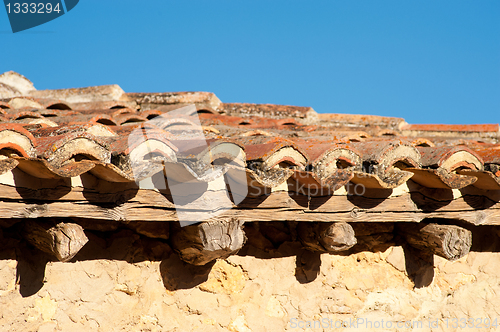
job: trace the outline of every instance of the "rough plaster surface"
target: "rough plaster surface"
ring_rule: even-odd
[[[495,252],[474,252],[453,263],[434,256],[434,267],[415,269],[417,275],[410,278],[407,271],[413,269],[401,246],[391,247],[379,252],[361,252],[347,256],[309,253],[290,243],[284,243],[276,253],[264,253],[252,247],[245,247],[239,255],[200,267],[194,267],[181,262],[165,243],[142,238],[129,232],[122,232],[107,239],[90,234],[90,241],[72,262],[64,263],[50,261],[44,264],[46,258],[31,249],[19,250],[19,246],[2,250],[0,260],[0,331],[235,331],[239,332],[284,331],[411,331],[411,328],[397,328],[397,322],[423,322],[423,326],[414,331],[494,331],[500,328],[477,328],[476,321],[468,327],[460,328],[460,319],[495,319],[500,316],[500,254]],[[341,328],[340,323],[359,319],[364,319],[366,323]],[[322,321],[324,328],[304,328],[315,321]],[[428,286],[416,288],[417,279]],[[383,320],[385,328],[375,326]],[[387,328],[388,321],[394,324],[392,329]],[[369,319],[374,325],[370,330]]]

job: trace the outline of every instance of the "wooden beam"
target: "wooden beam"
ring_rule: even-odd
[[[427,251],[452,261],[456,260],[468,254],[472,244],[472,232],[464,228],[454,225],[444,225],[432,223],[431,224],[424,223],[420,224],[402,224],[397,227],[398,233],[401,234],[410,245],[420,250]]]
[[[277,221],[331,222],[331,220],[354,223],[363,222],[418,222],[426,218],[436,218],[459,219],[475,225],[500,225],[500,190],[483,190],[470,186],[459,190],[433,189],[423,187],[409,180],[404,188],[392,189],[366,189],[362,197],[340,189],[335,195],[310,197],[293,192],[278,191],[256,197],[249,197],[225,213],[224,217],[232,217],[247,221]],[[110,220],[126,223],[148,221],[177,221],[176,207],[168,191],[159,191],[140,189],[133,183],[112,183],[98,179],[88,174],[82,175],[80,183],[74,179],[54,180],[46,180],[29,177],[25,174],[14,174],[16,170],[0,175],[0,214],[5,221],[10,218],[69,217]],[[225,191],[210,190],[204,193],[202,198],[206,197],[225,196]],[[13,223],[0,221],[5,228]]]
[[[83,228],[79,224],[61,222],[56,224],[48,222],[42,222],[35,220],[25,220],[22,226],[22,234],[29,242],[42,251],[53,255],[60,261],[65,262],[71,260],[88,241],[88,239],[84,232]]]
[[[352,226],[344,222],[326,222],[320,223],[300,222],[297,227],[297,233],[300,240],[304,247],[312,251],[329,252],[335,252],[347,250],[356,244],[357,242]]]
[[[170,242],[172,247],[179,255],[181,259],[188,263],[195,265],[204,265],[213,260],[219,258],[226,258],[231,255],[237,253],[243,246],[246,241],[246,237],[243,230],[244,221],[234,218],[218,218],[197,224],[181,227],[178,223],[174,223],[171,228]]]
[[[258,209],[241,209],[235,208],[224,212],[220,217],[227,218],[236,218],[247,222],[262,221],[293,221],[316,222],[329,222],[333,220],[352,223],[359,222],[419,222],[427,218],[458,219],[474,225],[500,225],[500,208],[494,207],[482,210],[475,210],[462,200],[462,203],[456,202],[456,208],[468,206],[468,209],[456,210],[448,210],[447,207],[433,211],[426,212],[418,210],[410,211],[373,211],[369,209],[336,210],[320,212],[313,210],[280,208]],[[86,201],[78,201],[70,202],[62,201],[34,204],[21,201],[16,202],[10,201],[0,201],[0,214],[3,219],[8,219],[10,226],[15,219],[28,218],[65,218],[69,217],[80,218],[110,220],[126,223],[132,221],[178,221],[176,210],[168,208],[152,206],[146,203],[130,202],[118,205],[99,205]]]

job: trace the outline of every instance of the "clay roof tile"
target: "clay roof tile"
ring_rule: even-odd
[[[222,165],[234,167],[244,169],[249,185],[269,189],[289,183],[288,189],[306,194],[304,190],[319,188],[327,196],[350,182],[378,190],[394,189],[411,180],[429,188],[458,189],[471,185],[480,189],[493,190],[500,188],[500,149],[498,145],[499,125],[409,125],[402,118],[367,115],[333,114],[317,114],[311,107],[238,103],[223,103],[211,92],[125,93],[116,85],[85,88],[37,91],[32,88],[25,96],[11,95],[0,102],[0,173],[10,171],[16,167],[36,177],[47,178],[70,177],[89,172],[99,178],[112,182],[128,182],[139,181],[162,171],[172,177],[180,176],[200,181],[211,181],[202,172]]]

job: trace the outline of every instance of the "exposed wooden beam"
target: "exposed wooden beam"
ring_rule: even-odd
[[[29,242],[42,251],[53,255],[60,261],[65,262],[71,260],[88,241],[88,239],[84,232],[83,228],[79,224],[61,222],[56,224],[48,222],[43,222],[36,220],[26,220],[22,226],[22,234]]]
[[[297,233],[300,240],[304,247],[312,251],[329,252],[337,252],[346,250],[354,246],[357,242],[352,226],[344,222],[325,222],[321,223],[311,222],[300,222],[297,227]]]
[[[444,225],[432,223],[430,224],[423,223],[419,224],[404,224],[398,225],[398,233],[401,234],[410,245],[420,250],[427,251],[452,261],[456,260],[468,254],[472,244],[472,232],[464,228],[454,225]]]
[[[243,246],[246,240],[246,237],[243,230],[243,221],[235,218],[228,218],[226,219],[218,218],[197,224],[181,227],[178,223],[174,223],[171,228],[170,244],[173,248],[185,262],[195,265],[204,265],[213,260],[219,258],[225,258],[238,252]]]

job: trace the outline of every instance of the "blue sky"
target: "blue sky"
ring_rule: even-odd
[[[73,10],[55,20],[29,30],[12,34],[5,9],[0,8],[0,72],[14,70],[31,79],[39,90],[117,83],[127,92],[186,91],[212,91],[224,102],[244,102],[310,106],[319,112],[365,114],[403,117],[410,123],[500,123],[500,1],[419,1],[351,0],[347,1],[215,0],[211,1],[127,0],[82,0]]]

